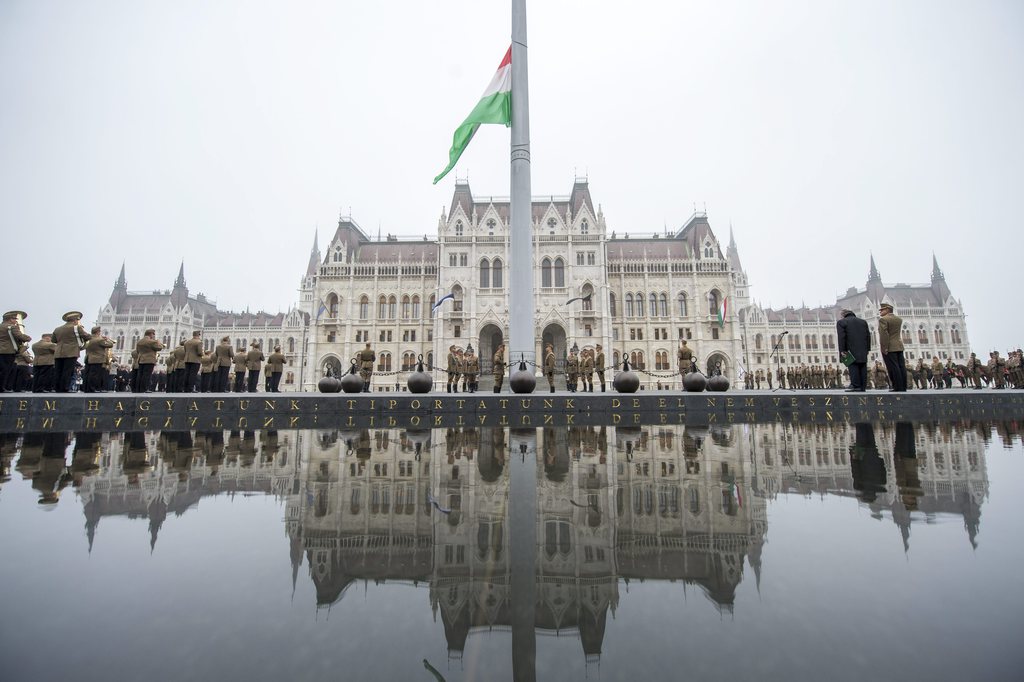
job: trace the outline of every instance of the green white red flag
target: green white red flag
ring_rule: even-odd
[[[507,127],[511,125],[511,62],[512,54],[510,46],[483,95],[469,115],[456,130],[453,137],[453,143],[449,153],[449,164],[433,181],[433,185],[437,183],[453,168],[475,134],[481,124],[503,124]]]
[[[724,328],[724,322],[727,315],[727,309],[729,300],[728,296],[724,298],[719,310],[718,317],[719,324],[721,328]]]

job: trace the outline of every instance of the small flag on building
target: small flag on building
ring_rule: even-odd
[[[454,293],[449,293],[442,297],[431,307],[431,312],[432,317],[434,313],[446,300],[454,300]]]
[[[322,314],[327,311],[327,307],[321,298],[319,301],[320,305],[315,319],[319,319]]]
[[[727,313],[727,309],[729,300],[728,296],[723,299],[722,305],[720,307],[718,315],[718,319],[720,327],[724,328],[724,324]]]
[[[510,46],[483,95],[469,115],[455,131],[451,148],[449,154],[450,158],[447,167],[432,181],[436,185],[456,164],[481,124],[503,124],[507,127],[511,125],[511,66],[512,50]]]

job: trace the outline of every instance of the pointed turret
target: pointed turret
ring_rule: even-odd
[[[935,255],[933,251],[933,267],[931,275],[931,286],[934,293],[940,304],[944,304],[950,295],[950,291],[945,281],[943,272],[940,268]]]
[[[318,246],[318,228],[314,235],[314,240],[306,273],[306,277],[311,277],[316,275],[321,261],[320,252]]]
[[[125,270],[125,264],[123,261],[119,275],[114,285],[109,301],[111,306],[115,312],[119,311],[121,304],[127,299],[127,288]]]
[[[172,304],[177,308],[182,308],[188,300],[188,291],[184,275],[184,265],[182,260],[177,278],[176,278],[172,292],[171,299]]]
[[[729,235],[729,244],[727,248],[727,259],[729,262],[731,269],[736,272],[743,272],[738,253],[738,248],[735,241],[732,224],[730,222]]]
[[[866,288],[868,297],[875,303],[881,302],[885,294],[884,286],[877,268],[872,254],[870,255],[870,262],[869,275]]]

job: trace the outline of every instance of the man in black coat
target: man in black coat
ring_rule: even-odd
[[[859,318],[850,310],[844,308],[841,312],[841,317],[837,322],[837,329],[838,347],[841,357],[847,351],[853,355],[854,362],[849,365],[850,387],[845,390],[851,392],[865,392],[866,386],[868,353],[871,349],[871,337],[867,322]]]

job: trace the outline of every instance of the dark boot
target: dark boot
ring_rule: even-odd
[[[601,392],[605,392],[606,390],[605,384],[602,383],[601,386]]]
[[[500,389],[497,385],[493,388],[493,392],[496,393],[500,393]]]
[[[446,391],[447,393],[451,393],[452,389],[451,384],[450,382],[446,384]]]
[[[551,393],[555,393],[555,388],[553,387],[551,387],[550,390]]]

